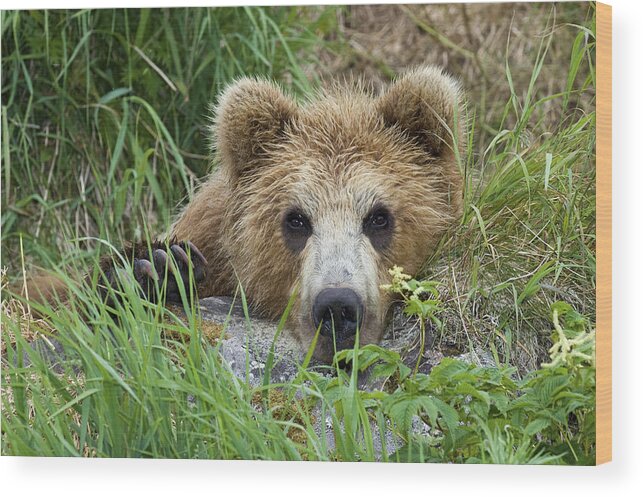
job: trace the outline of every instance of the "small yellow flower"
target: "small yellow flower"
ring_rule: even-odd
[[[558,311],[554,308],[553,315],[554,328],[557,333],[558,339],[549,350],[551,362],[540,364],[544,368],[552,368],[571,363],[574,357],[590,362],[595,367],[595,330],[581,333],[571,340],[567,338],[559,322]],[[580,351],[587,348],[589,344],[589,353]]]
[[[399,266],[395,265],[394,264],[393,268],[389,269],[389,275],[390,273],[393,278],[393,282],[398,281],[410,280],[411,276],[402,272],[403,268]]]

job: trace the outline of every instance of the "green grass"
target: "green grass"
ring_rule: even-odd
[[[552,63],[547,56],[554,35],[549,25],[534,58],[527,88],[513,88],[510,67],[506,67],[506,83],[512,91],[501,115],[502,123],[480,154],[475,154],[476,113],[480,110],[474,104],[470,110],[472,127],[466,155],[462,160],[465,172],[465,197],[464,214],[460,225],[428,264],[425,273],[441,283],[446,303],[444,340],[467,351],[476,345],[493,352],[499,363],[516,365],[523,371],[535,369],[545,356],[550,342],[549,310],[554,301],[565,300],[594,321],[596,280],[595,241],[596,224],[595,169],[595,112],[568,107],[570,101],[582,96],[594,104],[594,39],[581,27],[569,52],[569,68],[564,72],[567,91],[551,95],[532,91],[539,83],[540,72],[545,62]],[[557,121],[536,136],[533,131],[542,129],[544,119],[552,120],[542,109],[556,99],[564,108]]]
[[[256,74],[281,81],[298,93],[310,93],[314,77],[309,80],[303,69],[317,61],[314,52],[322,37],[334,34],[333,9],[313,8],[304,12],[294,9],[265,8],[165,9],[2,12],[2,65],[3,164],[2,219],[3,242],[2,265],[18,269],[18,237],[22,237],[29,261],[48,267],[61,264],[60,255],[79,252],[71,241],[91,235],[106,239],[140,239],[148,224],[152,232],[162,232],[170,223],[176,206],[211,168],[207,130],[210,104],[223,88],[237,77]],[[82,248],[94,248],[96,244],[83,244]]]
[[[447,357],[428,374],[416,373],[402,363],[398,354],[373,345],[339,352],[337,358],[353,365],[350,372],[338,368],[332,377],[306,368],[307,358],[296,377],[284,384],[269,383],[270,364],[262,387],[253,388],[236,377],[214,347],[209,345],[198,316],[191,308],[182,320],[167,309],[141,300],[132,285],[123,285],[122,304],[109,311],[90,289],[69,281],[73,294],[69,305],[55,312],[46,307],[35,308],[46,316],[46,325],[66,332],[55,335],[68,355],[58,370],[24,338],[20,319],[3,317],[3,341],[9,343],[3,373],[2,453],[9,454],[52,456],[134,457],[346,461],[539,463],[593,464],[595,451],[594,424],[595,388],[594,335],[586,329],[588,321],[563,302],[553,305],[553,319],[559,347],[551,350],[551,363],[519,380],[513,367],[477,367]],[[384,391],[364,391],[358,388],[358,372],[374,364],[373,375],[387,380]],[[325,432],[317,429],[329,415],[335,444],[331,450]],[[387,429],[403,441],[401,446],[387,446]],[[406,307],[409,314],[416,314],[420,300],[413,296]],[[36,322],[29,323],[45,337],[51,334]],[[418,424],[430,428],[424,435],[417,432]],[[378,433],[380,444],[374,444],[373,433]]]
[[[460,160],[465,176],[465,210],[460,224],[425,268],[432,292],[430,305],[415,304],[439,350],[490,351],[496,364],[494,368],[477,368],[449,358],[426,376],[404,367],[394,353],[373,347],[342,353],[357,366],[327,379],[303,368],[294,381],[257,390],[236,378],[208,342],[195,311],[182,323],[170,310],[141,301],[130,289],[117,309],[108,309],[91,289],[68,282],[74,296],[70,307],[33,306],[45,321],[30,320],[14,307],[2,313],[3,362],[2,367],[2,454],[133,457],[427,461],[588,464],[593,462],[593,361],[573,355],[554,367],[542,367],[554,342],[589,336],[595,324],[595,196],[594,23],[591,13],[560,25],[552,15],[530,60],[518,67],[507,62],[493,82],[508,98],[471,101],[468,110],[469,141]],[[244,74],[263,74],[304,96],[316,86],[322,57],[351,54],[334,8],[286,8],[2,12],[2,263],[12,284],[39,265],[66,277],[92,266],[98,255],[125,240],[139,240],[166,229],[177,206],[211,168],[205,131],[209,103],[228,82]],[[46,336],[52,329],[72,357],[62,372],[55,370],[27,344],[34,331]],[[356,370],[373,361],[389,380],[385,392],[363,392],[357,387]],[[407,443],[389,458],[372,441],[372,431],[389,426]],[[317,434],[310,406],[315,400],[330,417],[337,444],[331,451],[324,437]],[[556,64],[564,90],[551,95],[543,78]],[[408,430],[414,415],[431,428],[424,436]],[[26,353],[32,365],[22,364]]]

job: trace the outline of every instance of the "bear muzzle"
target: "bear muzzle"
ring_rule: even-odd
[[[364,306],[360,297],[353,289],[342,287],[324,288],[314,299],[312,314],[313,323],[316,328],[320,328],[320,334],[332,340],[334,331],[335,337],[335,342],[340,349],[343,344],[353,344],[357,332],[361,327],[364,314]]]

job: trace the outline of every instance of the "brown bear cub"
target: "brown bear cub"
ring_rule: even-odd
[[[360,84],[335,85],[300,105],[267,80],[245,78],[234,83],[220,96],[212,126],[213,142],[219,165],[171,227],[169,245],[181,276],[185,279],[191,263],[200,296],[232,295],[240,282],[253,308],[274,319],[280,316],[294,291],[296,295],[289,326],[306,348],[320,329],[315,356],[322,360],[331,360],[334,351],[353,346],[358,330],[360,344],[377,343],[382,337],[391,297],[379,287],[390,280],[388,269],[397,264],[411,274],[418,272],[445,232],[461,214],[462,180],[458,165],[457,145],[463,143],[459,85],[435,67],[421,67],[403,75],[379,96]],[[132,262],[137,278],[147,290],[146,279],[155,280],[164,273],[168,261],[167,244],[156,243],[151,254],[146,244],[134,248]],[[176,281],[168,278],[167,300],[179,300]],[[111,282],[113,269],[107,261],[103,268]],[[148,298],[155,299],[154,291],[145,291]]]

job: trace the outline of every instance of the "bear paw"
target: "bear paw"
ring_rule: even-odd
[[[189,293],[189,277],[191,265],[194,282],[198,284],[205,279],[207,261],[203,255],[191,241],[170,244],[169,249],[164,246],[157,248],[153,248],[152,261],[145,259],[136,259],[134,263],[134,271],[138,281],[140,277],[149,278],[153,280],[164,279],[167,273],[167,282],[165,288],[165,301],[179,303],[182,301],[180,292],[179,279],[183,282],[184,289]]]
[[[190,294],[190,271],[193,276],[193,281],[197,284],[205,280],[207,261],[203,255],[191,241],[176,242],[172,240],[168,243],[156,241],[149,248],[147,244],[138,244],[124,251],[131,264],[134,277],[142,291],[142,297],[154,302],[159,300],[158,290],[164,303],[181,303],[180,280],[189,300]],[[108,297],[107,287],[117,288],[124,283],[112,258],[104,258],[101,265],[103,273],[102,283],[99,287],[103,297]]]

